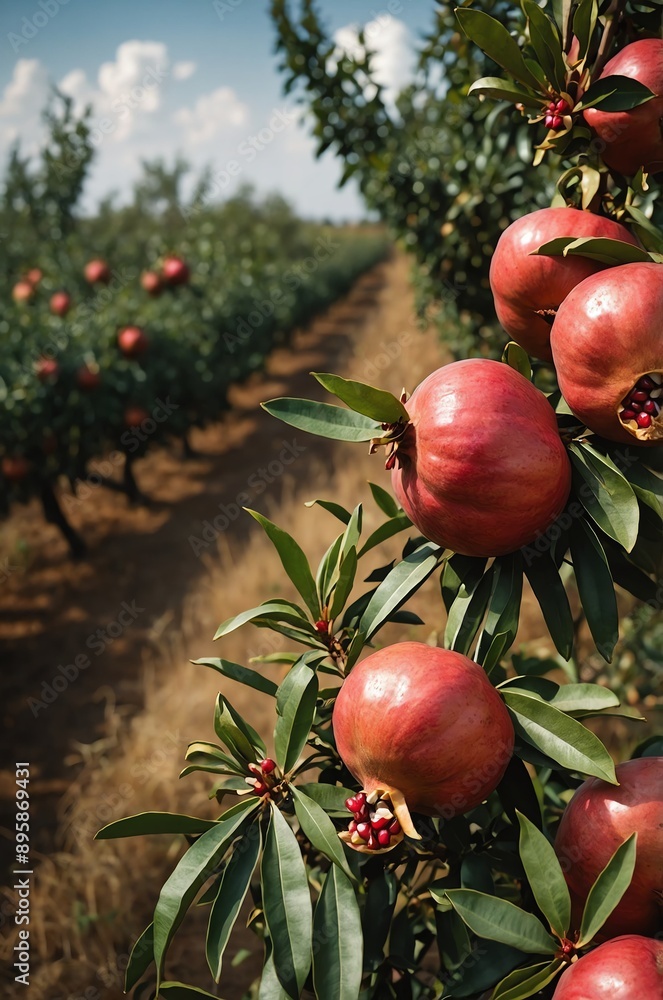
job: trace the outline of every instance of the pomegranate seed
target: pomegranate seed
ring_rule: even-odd
[[[656,388],[656,384],[653,379],[646,375],[641,377],[638,381],[636,385],[637,388],[643,390],[650,390]]]
[[[554,117],[554,115],[550,114],[546,114],[545,119],[545,126],[550,129],[553,125]]]
[[[328,621],[320,620],[315,623],[316,631],[321,634],[327,634],[329,630],[329,625]]]
[[[274,771],[276,767],[276,763],[272,758],[267,758],[259,762],[263,773],[268,774]]]
[[[381,829],[377,834],[377,839],[380,847],[386,847],[390,845],[391,835],[387,829]]]
[[[354,813],[358,810],[359,806],[358,802],[356,797],[350,797],[345,800],[345,806],[349,811]]]
[[[351,834],[355,832],[356,832],[357,826],[357,825],[356,821],[352,820],[348,825],[348,829]]]
[[[372,834],[372,831],[369,822],[359,822],[356,828],[356,832],[363,840],[368,841]]]
[[[631,402],[637,402],[642,403],[648,400],[649,396],[648,392],[640,390],[636,390],[631,393],[630,398]]]
[[[563,123],[562,117],[556,114],[553,118],[551,127],[554,129],[558,129],[562,127]]]
[[[559,99],[554,106],[556,111],[561,115],[566,114],[570,110],[570,106],[565,99]]]
[[[654,400],[650,400],[643,404],[643,412],[654,416],[658,414],[658,406]]]
[[[263,782],[256,780],[256,784],[254,786],[255,793],[259,796],[263,795],[269,791],[268,786]]]
[[[366,793],[362,791],[358,793],[355,797],[359,808],[363,807],[366,803],[367,799]]]
[[[370,819],[373,830],[377,831],[381,831],[389,825],[390,821],[390,817],[380,816],[376,816],[376,814],[371,814]]]
[[[369,849],[374,850],[379,847],[379,842],[377,836],[371,831],[367,841],[367,845]]]
[[[635,411],[628,409],[624,409],[621,414],[621,418],[624,420],[632,420],[636,419],[636,415]]]
[[[635,413],[640,413],[642,409],[642,404],[641,404],[637,402],[631,402],[629,405],[630,410],[637,412]]]
[[[651,426],[652,420],[650,415],[646,413],[639,413],[637,417],[637,421],[638,427],[643,428],[647,428]]]
[[[401,832],[401,828],[399,823],[397,819],[394,819],[391,823],[388,828],[389,833],[394,836]]]

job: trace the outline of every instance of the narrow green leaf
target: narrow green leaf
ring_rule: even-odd
[[[573,618],[567,594],[556,565],[549,551],[533,553],[531,559],[526,551],[524,555],[524,571],[540,607],[556,649],[565,660],[569,660],[572,654],[574,638],[574,627]]]
[[[617,784],[612,758],[600,740],[580,723],[552,706],[538,699],[506,688],[501,690],[505,702],[513,715],[516,731],[524,736],[535,747],[570,771],[599,777],[613,784]]]
[[[495,569],[493,565],[478,580],[476,575],[467,578],[460,590],[449,612],[445,632],[445,646],[453,650],[467,655],[483,620],[492,591]]]
[[[400,508],[396,501],[390,493],[382,487],[369,481],[368,484],[372,494],[373,498],[377,505],[388,518],[393,518],[402,513]]]
[[[313,939],[319,946],[314,950],[313,963],[313,980],[316,997],[320,1000],[357,1000],[361,990],[362,970],[362,946],[363,942],[360,915],[355,893],[349,880],[336,866],[332,866],[326,878],[315,909],[313,925]]]
[[[340,565],[338,580],[334,589],[332,601],[329,613],[329,618],[333,621],[341,613],[350,595],[355,580],[357,568],[357,550],[352,546]]]
[[[249,508],[245,508],[250,515],[261,525],[276,548],[286,573],[298,591],[314,618],[319,618],[320,610],[316,587],[306,555],[294,538],[285,531],[259,513]]]
[[[136,941],[131,951],[125,974],[125,981],[124,992],[129,993],[154,961],[154,954],[153,921],[145,929]]]
[[[258,1000],[288,1000],[288,995],[281,985],[277,976],[273,956],[273,949],[270,948],[266,957],[262,972],[259,989]],[[269,946],[269,938],[265,944]]]
[[[588,444],[572,443],[569,449],[573,470],[573,479],[579,499],[592,518],[605,533],[629,551],[633,549],[638,537],[639,515],[638,501],[630,484],[609,457],[603,455]]]
[[[211,1000],[219,1000],[216,996],[200,988],[191,986],[180,982],[171,981],[169,982],[163,982],[160,987],[159,996],[163,996],[168,1000],[199,1000],[199,998],[211,998]]]
[[[303,399],[285,398],[277,398],[261,404],[263,409],[284,422],[299,429],[315,435],[340,441],[365,442],[381,435],[382,431],[380,424],[351,410],[333,405]]]
[[[305,502],[305,507],[311,507],[315,505],[319,506],[334,515],[339,520],[346,524],[349,522],[351,515],[349,511],[341,505],[331,501],[320,499],[316,499],[314,500]]]
[[[575,10],[573,21],[573,31],[578,40],[579,52],[579,58],[584,59],[588,51],[591,40],[595,30],[598,18],[598,4],[597,0],[580,0]]]
[[[517,810],[523,813],[538,829],[542,829],[542,823],[541,808],[532,779],[523,761],[514,754],[509,761],[504,775],[496,789],[505,811],[515,826],[517,819]]]
[[[341,559],[345,558],[351,548],[357,548],[362,531],[363,519],[363,508],[360,502],[353,511],[342,538],[341,549]]]
[[[516,343],[512,341],[506,345],[501,360],[529,380],[532,378],[532,370],[529,357],[525,350]]]
[[[448,614],[463,585],[466,589],[471,589],[476,585],[483,575],[487,560],[455,554],[445,561],[441,577],[441,590],[443,602]]]
[[[204,665],[219,672],[224,676],[268,695],[275,696],[278,687],[274,682],[255,671],[234,662],[221,658],[203,658],[190,661],[195,665]]]
[[[555,91],[560,92],[564,91],[566,87],[566,68],[562,53],[562,43],[556,25],[533,0],[522,0],[523,10],[528,19],[530,39],[538,60],[545,72],[547,78],[553,85]]]
[[[589,628],[597,648],[606,661],[610,661],[619,635],[619,620],[617,604],[612,578],[604,550],[596,534],[589,523],[583,519],[577,519],[570,527],[570,544],[574,570],[578,590]]]
[[[407,411],[402,403],[391,393],[357,381],[349,380],[333,374],[312,372],[313,377],[329,392],[337,397],[354,411],[381,423],[395,423],[399,421],[408,422],[409,418]]]
[[[214,725],[216,734],[224,745],[228,748],[229,752],[239,760],[256,763],[258,757],[254,744],[242,727],[238,726],[230,711],[226,699],[219,693],[215,706]]]
[[[384,869],[368,882],[369,884],[362,919],[362,931],[364,943],[364,967],[366,971],[374,972],[383,964],[385,943],[389,934],[394,910],[398,896],[399,883],[393,872]]]
[[[520,829],[519,852],[531,890],[540,909],[548,921],[552,930],[560,939],[565,937],[569,929],[571,918],[571,899],[566,881],[553,846],[545,835],[519,811],[518,818]]]
[[[435,899],[447,899],[469,928],[480,937],[497,941],[516,948],[523,952],[537,954],[554,954],[558,946],[556,941],[546,930],[538,918],[503,899],[472,890],[460,889],[451,889],[439,892],[431,887],[431,893]]]
[[[582,917],[578,947],[585,946],[590,943],[618,904],[631,882],[636,862],[637,834],[633,833],[615,852],[606,866],[598,876],[588,895]]]
[[[349,821],[351,817],[345,805],[345,800],[355,794],[352,790],[338,786],[329,785],[322,782],[318,783],[312,782],[298,786],[298,790],[314,801],[327,813],[340,816]]]
[[[235,848],[223,871],[209,918],[206,939],[206,957],[213,979],[218,983],[221,975],[223,955],[243,902],[248,891],[261,848],[260,823],[255,823],[250,826],[245,835]]]
[[[188,834],[193,835],[202,833],[214,826],[215,822],[185,815],[163,812],[144,812],[112,822],[98,831],[95,836],[95,840],[103,840],[155,834]]]
[[[554,707],[563,712],[590,711],[601,711],[607,708],[619,706],[619,697],[609,689],[598,684],[586,683],[571,683],[561,685],[551,700]]]
[[[484,77],[474,82],[468,90],[468,94],[477,94],[497,100],[504,100],[514,104],[519,103],[527,107],[541,111],[542,98],[523,88],[519,87],[510,80],[496,77]]]
[[[359,551],[358,555],[359,559],[376,546],[404,530],[407,530],[412,527],[412,523],[409,518],[405,513],[401,512],[389,520],[385,522],[372,532]]]
[[[292,830],[279,809],[273,805],[261,865],[261,873],[264,913],[273,947],[272,955],[278,979],[292,1000],[299,998],[311,965],[312,921],[311,901],[306,871],[298,843]]]
[[[481,664],[488,652],[494,639],[501,634],[507,637],[501,652],[513,642],[518,628],[521,599],[522,599],[523,561],[520,552],[495,558],[494,567],[493,587],[489,601],[486,619],[478,644],[475,659]]]
[[[469,8],[458,8],[455,13],[462,28],[469,38],[473,41],[495,62],[517,80],[536,91],[540,89],[539,82],[527,66],[517,42],[500,22],[481,11]]]
[[[549,983],[554,979],[565,964],[563,960],[555,958],[551,963],[541,963],[516,970],[504,978],[497,986],[490,1000],[523,1000],[538,993]]]
[[[314,718],[318,687],[317,675],[306,664],[300,661],[291,669],[278,689],[277,698],[277,709],[278,717],[275,729],[275,751],[277,761],[284,773],[288,773],[295,765],[307,741]]]
[[[360,621],[359,629],[365,636],[366,640],[370,639],[390,616],[395,611],[420,587],[431,574],[438,564],[442,551],[437,545],[427,542],[395,565],[395,566],[374,593]]]
[[[328,606],[333,587],[338,577],[341,547],[343,540],[343,535],[338,535],[327,550],[320,563],[316,575],[316,584],[320,599],[320,603],[323,608]]]
[[[295,606],[289,605],[282,601],[271,601],[241,613],[228,619],[219,626],[214,637],[215,640],[258,618],[263,619],[273,618],[274,620],[294,624],[301,629],[310,624],[303,614],[296,614]]]
[[[534,253],[539,255],[556,256],[576,256],[588,258],[610,266],[636,262],[646,262],[651,263],[651,258],[647,252],[626,242],[602,237],[591,237],[575,238],[570,236],[556,238],[539,247]]]
[[[628,111],[652,99],[655,95],[648,88],[635,79],[615,74],[596,80],[585,92],[581,100],[575,107],[576,111],[598,106],[605,112]]]
[[[299,788],[291,786],[296,816],[305,835],[314,847],[321,852],[343,871],[354,882],[354,877],[346,859],[342,844],[332,821],[322,807]]]

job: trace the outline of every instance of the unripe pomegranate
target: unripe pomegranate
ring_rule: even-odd
[[[156,271],[147,271],[143,272],[140,279],[142,288],[152,296],[156,296],[160,294],[162,290],[162,281],[160,276]]]
[[[374,833],[375,848],[389,846],[378,843],[377,833],[398,821],[397,837],[401,827],[408,835],[417,837],[407,809],[430,815],[450,817],[476,807],[495,789],[503,775],[513,752],[514,731],[506,706],[480,666],[463,655],[417,642],[403,642],[378,650],[356,665],[346,678],[336,699],[332,723],[337,749],[346,766],[362,785],[363,795],[347,801],[346,806],[369,827],[348,831],[353,846],[360,846],[353,835],[368,843]]]
[[[663,942],[654,940],[634,934],[629,934],[614,939],[594,949],[567,968],[561,976],[552,1000],[663,1000]]]
[[[574,208],[547,208],[530,213],[511,224],[501,235],[492,258],[490,269],[490,282],[498,318],[506,333],[530,354],[547,361],[551,360],[550,331],[557,309],[573,288],[588,276],[604,269],[605,265],[584,257],[532,255],[540,246],[554,239],[564,237],[604,237],[637,245],[637,241],[626,228],[609,219]]]
[[[170,256],[165,259],[163,264],[162,271],[163,277],[168,285],[173,286],[184,284],[188,282],[190,275],[189,267],[182,259],[176,256]]]
[[[56,380],[59,374],[59,366],[57,361],[52,358],[40,358],[36,364],[36,375],[40,382],[52,382]]]
[[[26,275],[26,280],[34,286],[38,285],[42,279],[43,275],[41,269],[37,268],[31,268]]]
[[[142,356],[146,351],[148,347],[148,339],[142,329],[136,326],[129,326],[124,328],[119,332],[117,340],[120,350],[125,357],[134,359]]]
[[[529,380],[505,364],[481,358],[455,362],[435,371],[419,385],[406,405],[410,421],[386,465],[392,468],[392,486],[402,507],[419,530],[431,541],[468,556],[495,556],[511,552],[534,540],[563,510],[570,492],[571,473],[569,459],[558,432],[555,415],[545,396]]]
[[[100,259],[93,259],[86,264],[84,270],[84,276],[89,283],[109,283],[111,275],[110,268],[106,262]]]
[[[77,372],[76,380],[79,387],[85,390],[90,391],[98,388],[101,383],[101,379],[99,371],[91,368],[87,365],[83,365]]]
[[[564,812],[557,834],[555,845],[572,896],[575,926],[578,926],[589,890],[618,847],[633,833],[637,833],[636,864],[631,884],[599,933],[605,938],[629,932],[653,935],[663,927],[663,757],[645,757],[619,764],[616,769],[619,787],[597,778],[588,779],[578,789]]]
[[[3,476],[7,481],[17,483],[22,481],[29,475],[31,468],[31,463],[23,455],[15,455],[13,456],[7,455],[2,458],[0,469]]]
[[[663,266],[655,263],[633,263],[618,266],[587,278],[572,291],[560,307],[552,329],[551,343],[560,389],[573,412],[594,432],[614,441],[654,445],[663,441],[663,418],[660,413],[663,391]]]
[[[33,297],[35,289],[33,285],[28,280],[20,280],[13,286],[12,293],[12,297],[17,304],[21,304],[29,301]]]
[[[142,407],[135,405],[127,407],[124,412],[124,423],[125,427],[132,429],[141,425],[150,417],[149,413]]]
[[[626,175],[634,175],[641,166],[649,173],[663,172],[663,38],[646,38],[634,42],[626,46],[607,62],[600,76],[601,79],[617,75],[636,80],[658,96],[628,111],[611,112],[602,110],[600,106],[586,109],[584,119],[606,145],[601,151],[602,160],[612,169]]]
[[[61,291],[53,294],[50,299],[50,311],[54,314],[63,317],[69,312],[71,305],[71,298],[68,293]]]

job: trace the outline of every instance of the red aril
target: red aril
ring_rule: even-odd
[[[85,279],[90,283],[109,283],[111,275],[110,268],[106,262],[100,259],[93,259],[86,264],[84,270]]]
[[[128,358],[134,359],[144,355],[148,347],[148,339],[143,330],[136,326],[129,326],[122,329],[118,335],[118,345],[122,354]]]
[[[61,291],[53,294],[50,299],[50,311],[54,314],[63,317],[68,313],[71,307],[71,298],[67,292]]]
[[[190,274],[187,264],[180,258],[176,256],[170,256],[165,259],[162,268],[163,278],[168,285],[172,286],[184,284],[188,282]]]
[[[550,347],[550,329],[557,309],[572,289],[588,276],[604,269],[604,264],[578,256],[548,256],[532,254],[542,245],[554,239],[564,237],[604,237],[637,245],[637,241],[626,228],[607,218],[573,208],[548,208],[536,211],[517,220],[504,231],[497,244],[490,266],[490,282],[498,318],[508,336],[519,343],[529,354],[548,361],[552,359]]]
[[[663,385],[663,266],[655,263],[632,263],[618,266],[588,278],[576,287],[560,306],[551,334],[551,343],[560,389],[573,412],[594,432],[611,440],[628,443],[657,444],[663,440],[663,418],[660,413]],[[646,402],[655,404],[644,409]]]
[[[415,526],[431,541],[465,555],[491,557],[511,552],[533,541],[564,509],[570,490],[571,475],[569,459],[558,432],[555,413],[545,397],[529,380],[505,364],[481,358],[455,362],[435,371],[419,385],[405,405],[410,419],[388,462],[396,496]]]
[[[663,1000],[663,942],[629,933],[601,945],[572,964],[562,975],[553,996],[553,1000]]]
[[[630,176],[643,166],[647,172],[654,173],[663,171],[663,38],[646,38],[631,43],[623,48],[607,62],[599,78],[603,80],[611,76],[623,76],[640,82],[658,96],[627,111],[603,111],[600,106],[588,109],[583,113],[586,122],[597,134],[602,141],[601,156],[605,163],[615,171]]]
[[[645,757],[619,764],[616,769],[619,787],[596,778],[586,780],[576,792],[564,813],[554,844],[572,896],[575,924],[578,928],[585,901],[592,885],[615,851],[633,832],[637,833],[637,853],[635,870],[630,885],[600,932],[602,938],[628,933],[653,934],[663,928],[663,757]]]
[[[345,802],[359,824],[355,835],[367,842],[372,831],[376,840],[375,849],[384,848],[378,833],[388,830],[392,847],[405,833],[417,837],[408,810],[448,818],[476,807],[497,787],[511,758],[515,733],[506,706],[480,666],[463,655],[417,642],[403,642],[378,650],[356,665],[345,679],[336,700],[332,722],[337,749],[346,766],[362,786],[363,792]],[[350,832],[343,838],[358,846]]]

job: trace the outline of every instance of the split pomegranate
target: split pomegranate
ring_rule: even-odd
[[[663,394],[663,266],[655,263],[631,263],[612,268],[606,272],[589,277],[574,289],[560,306],[551,332],[551,343],[560,389],[573,412],[594,432],[614,441],[654,445],[663,441],[663,418],[660,411]]]
[[[663,942],[654,940],[634,934],[629,934],[614,939],[594,949],[574,963],[562,974],[552,1000],[663,1000]]]
[[[603,939],[625,933],[654,934],[663,928],[663,757],[650,757],[628,761],[617,766],[616,771],[619,787],[596,778],[586,780],[576,792],[565,811],[554,843],[572,896],[575,926],[578,926],[589,890],[618,847],[633,833],[637,832],[637,860],[631,884],[600,932]]]
[[[506,364],[484,359],[468,359],[439,368],[420,384],[405,405],[410,419],[386,464],[392,470],[392,486],[400,503],[417,528],[433,542],[465,555],[489,557],[509,553],[533,541],[563,510],[570,492],[571,470],[567,454],[558,432],[555,415],[545,396],[524,377]]]
[[[603,111],[600,106],[587,109],[584,113],[585,122],[594,130],[605,145],[601,152],[602,159],[612,169],[626,175],[634,175],[641,166],[649,173],[663,172],[663,38],[646,38],[634,42],[620,50],[605,66],[599,78],[621,75],[640,82],[658,96],[628,111]]]
[[[180,258],[176,256],[166,257],[163,264],[162,271],[163,277],[167,284],[172,286],[184,284],[188,282],[190,274],[187,264]]]
[[[463,655],[417,642],[403,642],[378,650],[356,665],[345,679],[335,703],[332,722],[337,749],[346,766],[362,786],[363,791],[345,803],[354,816],[344,839],[359,850],[384,850],[394,846],[404,834],[417,838],[408,810],[448,818],[476,807],[497,787],[512,755],[515,733],[506,706],[480,666]]]
[[[118,345],[122,354],[126,357],[134,359],[142,356],[146,351],[148,347],[148,339],[142,329],[136,326],[129,326],[122,329],[118,335]]]
[[[562,98],[558,98],[549,102],[545,107],[545,117],[544,122],[546,127],[557,132],[565,126],[564,117],[568,115],[571,110],[571,106],[567,100]]]
[[[68,313],[71,307],[71,298],[67,292],[55,292],[50,299],[50,311],[54,314],[63,317]]]
[[[107,283],[110,281],[111,273],[107,263],[100,259],[93,259],[86,264],[84,270],[84,276],[89,283]]]
[[[529,354],[547,361],[551,361],[550,330],[557,309],[572,289],[588,276],[604,269],[604,264],[578,256],[549,256],[532,254],[542,245],[554,239],[565,237],[602,237],[637,245],[637,241],[626,228],[609,219],[574,208],[545,208],[526,215],[509,226],[501,235],[492,258],[489,277],[498,319],[508,336],[521,345]]]

